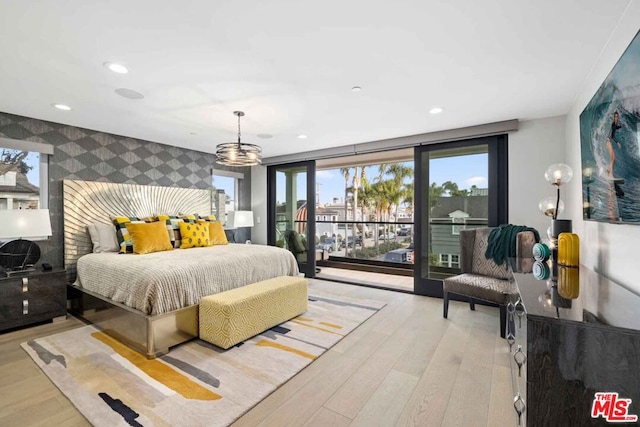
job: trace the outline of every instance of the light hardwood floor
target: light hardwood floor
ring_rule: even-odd
[[[452,301],[449,310],[449,319],[442,319],[442,301],[438,299],[317,280],[313,280],[310,286],[344,294],[384,301],[387,305],[366,322],[235,422],[233,427],[252,426],[500,426],[516,424],[511,405],[512,398],[507,344],[498,334],[498,309],[478,306],[475,312],[470,311],[468,304]],[[79,426],[90,425],[83,417],[46,377],[19,346],[21,342],[82,326],[80,320],[70,317],[66,321],[34,327],[0,335],[0,426]]]
[[[345,281],[354,283],[413,292],[414,286],[414,278],[412,277],[389,274],[382,274],[363,271],[345,269],[341,268],[321,267],[321,272],[316,274],[318,279],[329,280]]]

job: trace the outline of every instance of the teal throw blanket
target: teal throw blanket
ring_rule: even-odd
[[[503,224],[492,230],[489,235],[488,240],[488,244],[485,256],[488,259],[493,259],[496,264],[501,265],[509,258],[514,258],[516,255],[516,235],[521,232],[528,231],[533,232],[537,243],[540,239],[538,231],[534,228],[526,226],[522,226],[507,224]]]

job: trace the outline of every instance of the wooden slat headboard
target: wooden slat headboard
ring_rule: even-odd
[[[81,256],[92,252],[93,248],[86,226],[93,223],[111,224],[112,216],[130,216],[143,217],[160,214],[197,213],[211,214],[211,189],[190,189],[167,187],[74,180],[63,180],[64,228],[64,261],[69,281],[74,282],[76,277],[76,263]]]

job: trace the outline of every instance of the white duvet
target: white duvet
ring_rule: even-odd
[[[108,253],[90,254],[81,257],[77,263],[77,276],[76,285],[151,315],[160,314],[198,303],[202,297],[279,276],[293,276],[298,274],[298,267],[294,256],[287,250],[271,246],[239,244],[229,244],[202,248],[180,249],[141,255]]]

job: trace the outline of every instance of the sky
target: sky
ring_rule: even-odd
[[[435,182],[440,185],[447,181],[451,181],[457,183],[460,189],[468,189],[474,184],[480,188],[487,188],[488,164],[488,154],[476,154],[462,156],[431,159],[429,183]],[[339,169],[316,171],[316,186],[321,204],[331,203],[334,197],[344,202],[345,180]],[[219,189],[224,189],[226,194],[233,198],[235,194],[235,179],[221,176],[213,176],[213,185]],[[39,153],[32,152],[26,159],[27,163],[35,167],[27,175],[29,182],[39,187]],[[277,202],[284,202],[284,174],[277,174]],[[306,180],[306,175],[299,175],[298,184],[298,199],[305,198]],[[370,182],[379,175],[378,165],[365,167],[367,178]],[[414,165],[412,161],[402,163],[412,169]],[[351,169],[350,186],[353,176],[353,169]],[[411,182],[412,178],[404,181]]]
[[[39,158],[40,156],[38,152],[30,152],[28,156],[25,158],[25,162],[34,168],[27,173],[27,178],[30,183],[38,187],[40,186],[39,179]]]
[[[235,183],[236,179],[231,177],[219,176],[214,175],[212,178],[212,185],[217,189],[221,189],[225,190],[225,194],[233,200],[235,201]]]
[[[462,156],[431,159],[429,183],[435,182],[440,185],[447,181],[457,182],[459,189],[469,189],[473,184],[482,189],[488,187],[488,154],[476,154]],[[319,194],[320,204],[331,203],[334,196],[343,202],[345,193],[345,180],[339,169],[316,171],[316,184]],[[283,202],[285,198],[284,174],[277,174],[277,202]],[[298,184],[298,199],[305,199],[306,175],[299,175]],[[370,182],[379,175],[378,165],[366,167],[366,176]],[[412,161],[402,163],[411,168],[415,167]],[[353,169],[351,169],[350,186],[353,178]],[[404,180],[411,183],[413,178]]]

